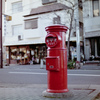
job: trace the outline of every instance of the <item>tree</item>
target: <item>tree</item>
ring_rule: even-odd
[[[72,23],[74,15],[74,4],[71,2],[67,0],[65,1],[70,2],[68,3],[72,4],[72,8],[70,8],[72,11],[71,15],[70,13],[71,18],[70,25],[68,38],[67,47],[67,61],[68,63],[69,56],[70,44],[70,38],[72,27]]]
[[[63,10],[66,10],[67,14],[71,15],[70,16],[70,19],[68,19],[70,23],[69,28],[68,40],[67,45],[67,61],[69,59],[69,55],[70,45],[70,36],[72,32],[73,27],[72,26],[74,18],[76,19],[76,22],[77,28],[76,26],[77,30],[77,34],[76,32],[78,39],[76,40],[79,40],[79,20],[77,20],[78,18],[75,18],[75,13],[75,10],[78,9],[78,0],[59,0],[60,2],[66,6],[66,7],[63,8]],[[77,60],[80,61],[80,48],[79,49],[80,44],[80,40],[77,45],[78,49],[77,51],[78,51],[77,55],[79,55],[78,57],[79,57]],[[57,13],[54,9],[52,12],[59,18],[60,17],[58,13],[57,15]],[[78,11],[76,12],[76,13],[78,13]],[[76,16],[76,17],[79,17],[77,16]],[[79,14],[76,14],[77,15]],[[65,23],[66,23],[66,22],[65,21]],[[62,23],[61,22],[61,24],[62,24]]]
[[[77,44],[76,42],[77,46],[77,61],[80,61],[80,41],[79,36],[80,36],[79,32],[80,34],[79,29],[79,17],[78,6],[82,4],[78,3],[78,0],[75,0],[73,4],[73,2],[70,1],[72,0],[64,0],[67,2],[71,4],[72,6],[73,7],[68,8],[72,10],[72,13],[70,13],[71,18],[70,25],[68,38],[67,49],[67,63],[69,58],[70,42],[70,37],[72,29],[72,23],[74,18],[76,19],[76,30],[77,40]],[[78,13],[75,15],[78,15],[74,17],[74,14],[74,13],[76,9],[76,13]]]

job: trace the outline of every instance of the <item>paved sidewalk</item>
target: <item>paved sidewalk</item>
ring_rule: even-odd
[[[82,66],[81,69],[82,70],[100,70],[100,64],[86,64]]]
[[[100,86],[84,85],[80,86],[76,85],[70,85],[68,86],[69,90],[73,92],[74,96],[65,98],[47,98],[42,96],[42,92],[47,89],[47,88],[46,84],[37,85],[37,84],[26,85],[22,84],[11,84],[13,85],[9,84],[0,84],[0,100],[93,100],[93,99],[100,91]]]
[[[42,66],[40,64],[37,64],[33,65],[17,65],[7,66],[3,66],[3,68],[8,69],[40,69],[41,68],[42,69],[43,68],[44,69],[46,69],[46,65],[43,65],[42,68],[41,67]]]

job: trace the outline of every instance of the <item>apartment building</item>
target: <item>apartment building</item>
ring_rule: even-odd
[[[88,60],[96,60],[100,59],[100,21],[99,23],[100,17],[100,0],[83,0],[83,15],[84,31],[84,49],[85,59]]]
[[[6,28],[5,40],[3,44],[6,48],[6,59],[8,64],[27,64],[31,61],[34,61],[34,65],[36,63],[40,63],[41,58],[42,59],[45,59],[47,53],[46,52],[47,48],[45,42],[46,33],[45,28],[46,27],[50,25],[56,24],[60,24],[65,25],[70,28],[70,22],[71,18],[70,13],[72,12],[70,8],[72,5],[64,0],[7,0],[6,3],[7,7],[6,11],[6,15],[8,15],[12,16],[12,20],[6,22],[7,30]],[[74,22],[73,23],[73,29],[71,34],[70,43],[71,52],[76,52],[76,33],[74,27],[75,29],[75,22]],[[68,35],[69,31],[67,31],[66,38],[66,45],[68,40]],[[80,40],[82,43],[82,33],[80,36]],[[73,18],[73,22],[74,20]]]

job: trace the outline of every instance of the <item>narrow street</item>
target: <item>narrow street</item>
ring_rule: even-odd
[[[47,84],[47,72],[45,68],[44,69],[40,69],[40,65],[23,65],[21,66],[17,66],[13,67],[11,66],[7,68],[1,69],[0,70],[0,83],[11,84]],[[99,85],[100,83],[100,70],[91,70],[87,69],[89,70],[77,69],[78,70],[74,69],[76,70],[68,70],[68,84],[81,84],[79,85],[84,84],[82,85],[88,84]]]

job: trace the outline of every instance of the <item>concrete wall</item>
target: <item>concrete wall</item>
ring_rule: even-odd
[[[87,18],[84,20],[84,24],[85,32],[91,32],[95,31],[100,30],[100,24],[99,19],[100,21],[100,16],[98,17]]]
[[[86,0],[88,1],[84,0],[83,1],[83,18],[84,22],[83,20],[84,24],[84,31],[87,32],[100,30],[100,26],[99,19],[100,21],[100,16],[96,17],[93,17],[93,13],[92,0]]]

